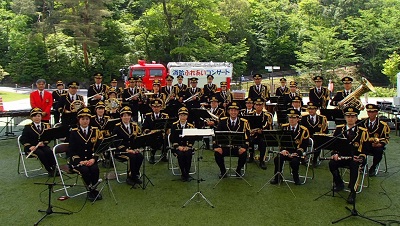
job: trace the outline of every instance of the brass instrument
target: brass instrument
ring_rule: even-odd
[[[192,100],[193,99],[199,96],[199,92],[196,92],[195,94],[191,96],[184,100],[183,99],[183,103],[185,103]]]
[[[125,98],[125,101],[129,101],[134,98],[136,97],[140,97],[138,96],[141,95],[142,92],[140,90],[139,92],[135,94],[130,96],[131,97]]]
[[[226,99],[225,103],[231,103],[232,101],[232,95],[229,89],[228,91],[227,89],[226,94]]]
[[[200,108],[206,110],[212,118],[214,120],[219,121],[219,117],[218,116],[214,114],[209,110],[204,107],[204,103],[202,103]],[[210,119],[205,119],[206,122],[210,121],[208,120]]]
[[[261,97],[265,102],[266,100],[265,86],[263,85],[261,85],[262,89],[261,87]]]
[[[370,142],[377,144],[381,142],[386,140],[386,138],[371,137],[367,140]]]
[[[341,160],[350,160],[354,158],[350,156],[339,156],[338,158],[339,162]],[[319,157],[319,160],[333,160],[333,157]]]
[[[81,109],[87,106],[85,104],[83,101],[79,100],[74,100],[71,104],[70,106],[71,112],[77,112]]]
[[[120,103],[118,99],[116,98],[112,98],[105,100],[105,110],[110,112],[114,112],[114,111],[118,110],[119,106],[120,108]]]
[[[374,87],[372,85],[367,79],[363,77],[361,82],[362,84],[353,92],[352,92],[341,101],[339,102],[337,107],[336,108],[336,109],[340,109],[342,110],[347,107],[352,107],[356,108],[360,110],[363,106],[362,102],[360,101],[360,97],[364,94],[370,91],[375,92],[376,92]]]
[[[173,88],[172,88],[169,94],[166,98],[163,105],[163,109],[165,109],[165,108],[169,103],[169,102],[173,96],[174,97],[175,97],[175,93],[173,92]]]
[[[104,92],[100,92],[102,93],[98,93],[87,98],[87,100],[91,100],[92,99],[97,95],[99,95],[104,96]]]
[[[257,134],[255,133],[261,133],[259,132],[263,130],[260,128],[254,128],[256,129],[252,129],[250,132],[250,136],[253,136]]]

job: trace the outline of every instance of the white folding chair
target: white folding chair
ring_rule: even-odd
[[[20,140],[21,139],[21,135],[19,135],[17,139],[17,143],[19,151],[18,167],[17,170],[18,174],[23,174],[27,177],[33,177],[41,175],[45,175],[49,174],[46,172],[41,171],[44,170],[42,164],[35,154],[32,154],[30,157],[26,158],[27,156],[24,150],[24,147]],[[34,162],[36,162],[36,164],[39,164],[39,167],[35,168],[28,166],[28,161],[33,163]]]
[[[127,175],[127,171],[129,166],[129,158],[125,156],[125,158],[123,155],[119,157],[115,158],[115,154],[113,151],[116,149],[111,149],[110,152],[110,156],[112,163],[112,164],[114,171],[114,175],[118,183],[122,183],[124,182],[121,178],[121,176]],[[123,163],[125,169],[123,171],[118,169],[117,163],[119,162],[119,163]]]
[[[369,157],[367,154],[365,162],[366,160],[366,162],[364,166],[360,165],[358,175],[358,179],[356,183],[357,189],[356,188],[356,193],[361,193],[363,189],[369,187],[369,186],[368,161]],[[342,178],[348,177],[350,177],[346,175],[350,175],[349,170],[348,168],[342,168]],[[344,179],[343,179],[345,184],[346,184],[350,183]],[[345,190],[350,192],[350,190],[346,188]],[[366,180],[366,184],[365,186],[365,182]]]
[[[66,155],[68,151],[69,145],[68,143],[62,143],[55,145],[53,149],[53,153],[56,163],[56,170],[58,171],[62,188],[58,189],[55,189],[54,192],[61,191],[62,189],[65,193],[65,195],[71,198],[81,195],[86,194],[87,192],[86,185],[85,187],[84,181],[82,185],[78,185],[78,179],[81,177],[79,171],[75,170],[70,170],[70,168],[67,161],[65,164],[61,165],[59,160],[60,156],[60,154],[64,154]],[[69,183],[67,182],[71,180],[72,180],[71,184],[67,184]],[[64,157],[63,160],[65,160]],[[82,188],[84,189],[79,189]]]
[[[181,175],[181,172],[178,163],[177,157],[172,151],[173,148],[170,139],[170,134],[168,134],[168,150],[167,154],[169,161],[169,166],[168,166],[171,171],[173,175],[177,176]],[[195,152],[193,152],[192,161],[191,170],[189,174],[192,175],[196,173],[197,172],[196,161]]]
[[[314,142],[312,138],[309,138],[309,143],[306,151],[302,157],[303,164],[299,165],[305,165],[306,168],[304,174],[301,174],[300,169],[299,172],[299,178],[304,180],[300,181],[301,184],[305,184],[308,178],[309,179],[313,179],[314,177],[314,169],[315,168],[311,167],[312,172],[312,176],[307,175],[309,174],[310,164],[312,163],[314,147]],[[294,181],[293,180],[285,179],[285,181],[294,183]],[[284,167],[285,163],[282,168],[282,174],[283,172]]]

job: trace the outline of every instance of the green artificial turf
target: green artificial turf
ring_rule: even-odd
[[[204,151],[202,160],[200,164],[200,175],[205,181],[200,183],[200,190],[216,207],[212,208],[202,199],[196,199],[182,209],[182,205],[197,192],[197,181],[182,182],[167,169],[167,163],[161,162],[155,165],[146,164],[147,174],[155,186],[149,185],[145,190],[139,189],[133,189],[125,183],[119,184],[115,180],[109,181],[118,201],[117,206],[106,188],[103,193],[103,200],[97,202],[93,205],[88,203],[78,212],[85,203],[85,197],[81,196],[63,201],[56,200],[63,194],[59,192],[53,193],[52,204],[78,213],[70,215],[63,215],[53,214],[44,219],[40,225],[197,225],[330,225],[333,220],[349,215],[345,207],[350,207],[343,198],[332,197],[330,193],[316,201],[313,200],[331,189],[332,178],[328,168],[328,162],[323,162],[315,171],[315,178],[300,186],[288,183],[296,197],[293,196],[288,187],[284,184],[277,186],[267,185],[261,192],[257,192],[273,175],[273,161],[268,162],[266,171],[259,169],[255,163],[248,164],[245,178],[253,187],[248,186],[244,181],[236,178],[223,179],[214,190],[213,186],[218,182],[218,168],[215,162],[211,151]],[[47,193],[45,185],[36,185],[35,182],[46,182],[49,178],[45,176],[30,178],[17,174],[17,163],[18,155],[16,139],[0,141],[0,163],[1,167],[0,180],[1,185],[0,194],[0,225],[33,225],[44,213],[37,213],[37,209],[46,209]],[[400,154],[397,149],[400,140],[392,131],[391,140],[387,150],[389,173],[381,173],[376,177],[370,178],[370,187],[364,189],[357,197],[357,209],[368,216],[385,216],[373,218],[381,220],[399,220],[400,191],[399,184]],[[375,225],[372,222],[356,217],[351,217],[338,225]],[[347,198],[348,193],[344,191],[339,193]],[[287,165],[285,175],[290,178]],[[38,164],[34,160],[30,159],[31,163]],[[61,211],[58,207],[53,211]],[[103,174],[106,170],[101,168]]]

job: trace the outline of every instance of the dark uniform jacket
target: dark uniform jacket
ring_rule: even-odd
[[[217,88],[216,84],[211,84],[211,87],[208,83],[204,85],[203,90],[203,97],[202,95],[203,101],[208,103],[210,98],[215,95]]]
[[[78,109],[74,109],[74,107],[70,105],[73,101],[70,98],[70,96],[68,92],[67,93],[62,95],[59,101],[57,109],[62,115],[61,120],[64,125],[69,125],[69,126],[78,124],[77,123],[77,118],[76,120],[77,114],[77,110],[80,110]],[[80,100],[80,101],[84,102],[84,99],[82,95],[80,95],[76,94],[76,100]]]
[[[353,137],[350,141],[349,138],[348,131],[345,131],[348,127],[344,124],[341,125],[338,125],[335,130],[333,136],[337,137],[336,136],[348,139],[349,142],[352,147],[352,149],[351,150],[341,149],[336,150],[331,153],[334,154],[338,154],[344,156],[363,156],[365,159],[365,149],[366,145],[363,144],[368,141],[369,137],[367,129],[364,128],[359,126],[355,126],[352,128],[355,134],[354,139]]]
[[[185,84],[181,84],[181,88],[179,85],[180,84],[176,84],[173,86],[177,88],[177,90],[178,96],[184,98],[185,92],[188,86]]]
[[[338,103],[346,97],[348,95],[346,95],[344,90],[341,90],[337,92],[330,103],[331,106],[338,106]]]
[[[254,85],[249,88],[249,92],[248,97],[249,97],[254,100],[258,98],[262,98],[266,101],[268,101],[270,96],[269,90],[268,89],[265,85],[261,84],[260,87],[261,85],[260,91],[257,91],[256,85]]]
[[[196,108],[200,108],[200,100],[202,95],[202,91],[201,88],[196,87],[194,92],[192,87],[188,87],[184,93],[184,97],[183,98],[184,100],[196,94],[197,92],[198,96],[185,103],[187,108],[189,109]]]
[[[240,132],[244,132],[244,143],[240,146],[247,149],[249,145],[250,130],[250,127],[248,121],[245,119],[237,117],[235,125],[230,125],[230,117],[224,117],[222,118],[221,118],[219,123],[218,124],[216,131],[223,131]],[[214,146],[214,148],[220,146],[218,145],[219,146]]]
[[[304,126],[309,130],[310,136],[311,138],[316,133],[322,133],[326,134],[328,131],[328,124],[327,119],[325,116],[321,115],[315,115],[315,123],[312,123],[310,115],[304,115],[306,116],[302,116],[300,123],[300,124]]]
[[[261,122],[262,128],[259,129],[266,130],[272,130],[273,117],[272,114],[266,111],[262,111],[260,115],[261,119]],[[251,115],[256,116],[257,114],[255,110],[249,115]],[[249,126],[253,129],[256,129],[251,125]]]
[[[372,138],[379,139],[379,143],[381,143],[384,147],[387,143],[388,145],[389,139],[390,129],[386,122],[382,121],[377,118],[372,128],[369,126],[370,122],[369,120],[365,120],[365,122],[361,124],[361,126],[367,129],[369,136],[370,140]]]
[[[103,96],[103,100],[101,101],[104,101],[106,97],[108,86],[104,84],[101,84],[99,89],[96,88],[96,84],[91,84],[89,87],[87,92],[87,96],[88,98],[94,95],[99,94]],[[92,99],[88,100],[88,104],[91,106],[94,106],[101,100],[99,99],[90,98]]]
[[[302,156],[303,154],[307,149],[309,142],[309,132],[307,128],[306,127],[299,124],[297,124],[297,126],[295,130],[292,134],[292,139],[296,145],[296,148],[292,149],[293,148],[285,149],[291,153],[297,153],[298,156]],[[282,130],[291,130],[289,123],[285,123],[287,124],[282,124]]]
[[[299,96],[301,98],[303,97],[297,93],[294,93],[294,97],[292,93],[288,92],[283,95],[284,100],[284,104],[287,106],[291,107],[292,100],[293,100],[295,96]],[[303,105],[303,104],[304,103],[300,104]]]
[[[67,93],[67,91],[65,90],[61,90],[61,92],[58,91],[60,90],[55,90],[52,92],[53,102],[53,109],[57,110],[58,103],[62,95]]]
[[[275,94],[276,92],[276,96],[282,96],[286,93],[289,92],[289,88],[285,86],[283,90],[282,91],[282,87],[279,87],[277,88]]]
[[[94,159],[97,161],[99,155],[95,153],[103,138],[102,134],[98,128],[89,126],[88,129],[88,134],[86,138],[83,133],[80,127],[72,129],[70,133],[69,148],[71,158],[71,162],[74,166],[78,165],[80,161],[84,161]]]
[[[143,131],[146,132],[150,131],[151,130],[155,130],[156,128],[156,120],[154,112],[148,112],[150,113],[146,113],[143,125],[142,126]],[[160,112],[159,114],[159,118],[157,119],[167,119],[169,118],[168,114]]]
[[[194,125],[187,122],[186,123],[183,127],[181,125],[179,120],[176,122],[174,122],[171,128],[171,134],[170,141],[172,145],[175,149],[179,147],[177,146],[184,146],[193,147],[194,141],[195,140],[188,138],[178,136],[182,133],[177,131],[184,129],[193,128],[194,128]]]
[[[29,124],[24,126],[22,133],[21,139],[21,143],[23,144],[25,152],[30,152],[29,148],[33,146],[35,146],[40,142],[39,139],[40,137],[43,133],[45,129],[49,129],[50,128],[50,124],[46,123],[40,123],[41,131],[38,131],[38,129],[33,122]],[[43,143],[46,147],[49,142],[50,141],[48,141],[43,141]]]
[[[241,109],[239,113],[240,116],[252,115],[252,113],[254,110],[254,108],[253,108],[249,110],[246,108],[245,109]]]
[[[116,152],[124,152],[132,148],[134,140],[137,136],[141,135],[141,130],[139,126],[134,122],[130,122],[130,132],[126,129],[125,125],[121,122],[122,123],[117,123],[113,131],[113,134],[116,135],[116,139],[122,139],[122,141],[118,147]]]
[[[169,101],[166,104],[167,107],[171,105],[176,105],[176,102],[175,102],[179,92],[177,87],[173,86],[170,87],[170,90],[167,89],[167,86],[165,86],[161,88],[161,92],[165,97],[165,101]],[[168,100],[167,100],[169,96],[171,96],[175,97],[175,98]]]
[[[310,102],[312,102],[319,108],[326,109],[329,99],[329,91],[327,88],[323,87],[321,87],[321,90],[319,94],[316,87],[309,89],[309,98]]]

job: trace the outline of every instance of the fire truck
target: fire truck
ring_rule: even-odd
[[[154,61],[151,63],[147,63],[143,60],[139,60],[138,63],[129,67],[129,77],[141,77],[144,85],[146,89],[151,90],[152,88],[153,81],[158,79],[163,87],[166,82],[167,70],[168,67],[168,73],[175,78],[174,83],[176,83],[176,77],[180,75],[184,76],[184,83],[189,85],[189,79],[194,77],[198,78],[198,87],[203,87],[203,85],[207,83],[207,75],[214,75],[214,82],[218,87],[221,81],[226,81],[229,89],[233,73],[233,64],[228,62],[171,62],[167,64],[167,68],[164,65],[155,63]]]

